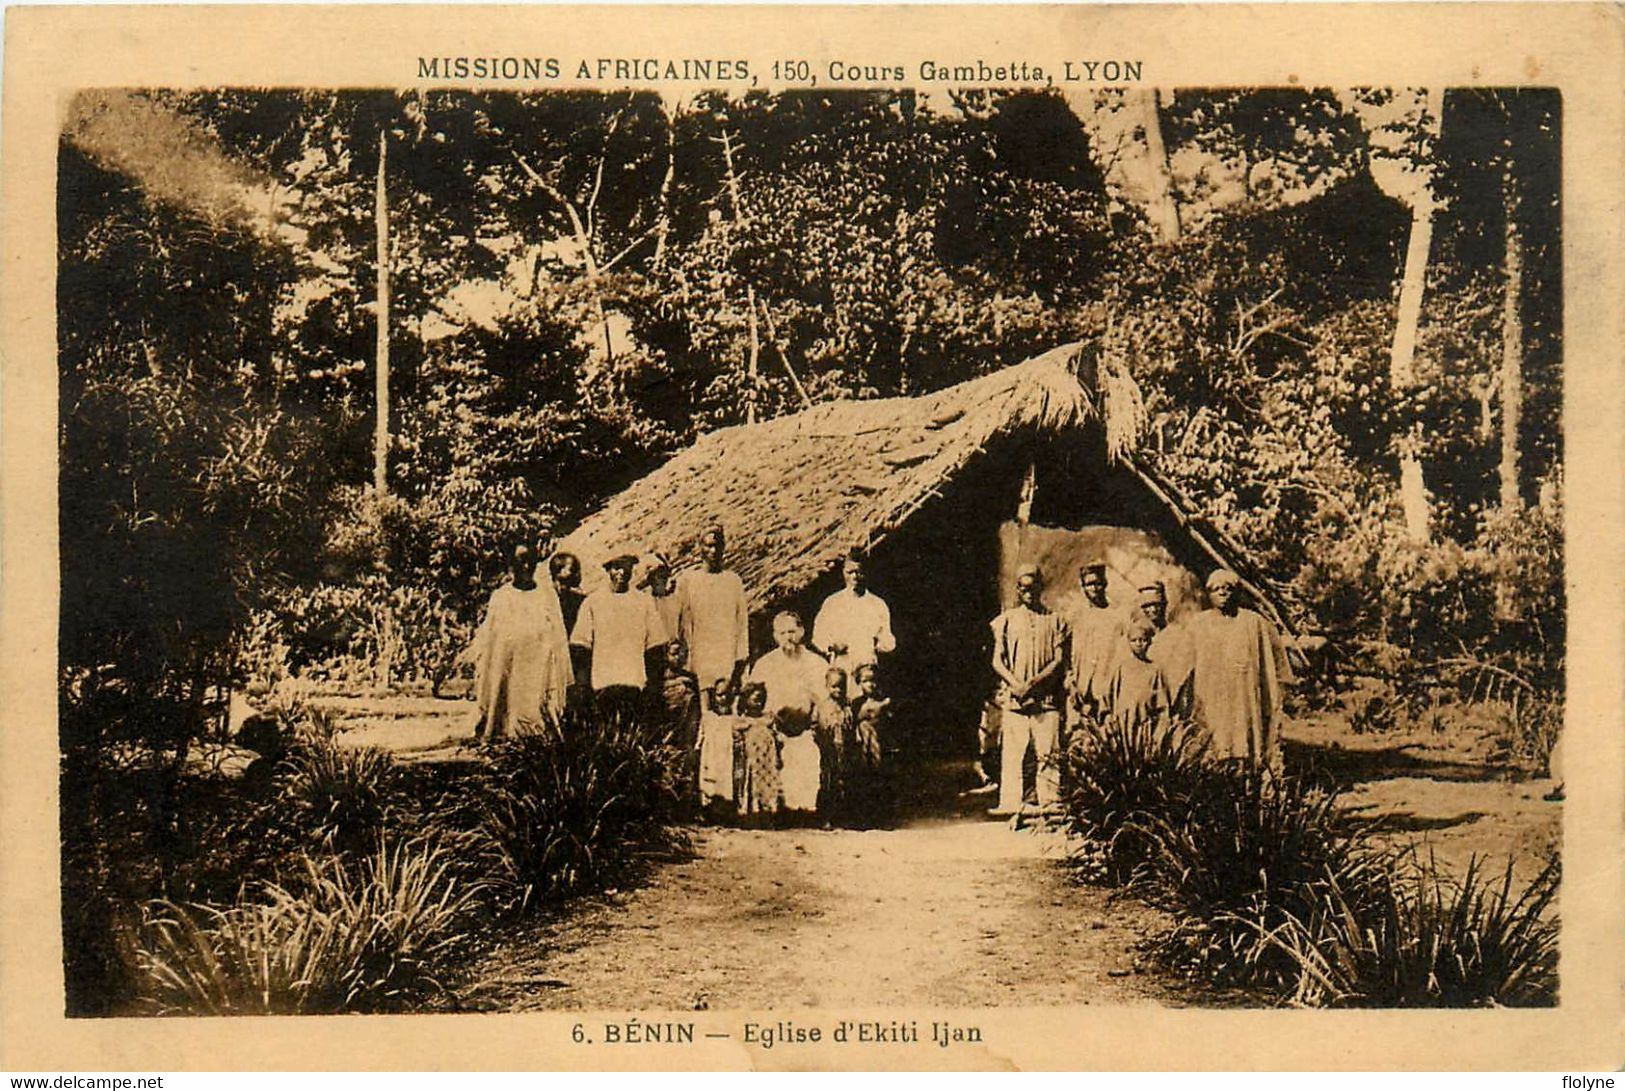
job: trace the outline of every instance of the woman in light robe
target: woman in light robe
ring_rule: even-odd
[[[1282,686],[1292,678],[1283,643],[1273,626],[1258,613],[1239,607],[1237,577],[1227,570],[1218,570],[1209,578],[1207,587],[1215,606],[1194,618],[1191,634],[1194,656],[1191,686],[1193,717],[1210,738],[1214,756],[1246,763],[1253,771],[1279,768]]]
[[[478,713],[474,733],[475,742],[521,730],[521,726],[556,721],[563,711],[566,693],[573,678],[559,598],[550,580],[535,581],[536,555],[529,546],[521,545],[514,550],[511,581],[494,592],[468,654],[475,667]]]

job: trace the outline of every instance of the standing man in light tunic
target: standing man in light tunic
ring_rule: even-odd
[[[1073,717],[1077,719],[1093,718],[1104,711],[1102,705],[1122,622],[1118,612],[1110,608],[1107,596],[1106,566],[1102,563],[1092,563],[1081,566],[1079,576],[1084,599],[1068,616],[1071,638],[1068,680]]]
[[[1002,710],[1002,747],[999,803],[992,813],[1004,815],[1014,814],[1021,810],[1024,795],[1023,760],[1030,744],[1037,760],[1036,797],[1041,809],[1059,804],[1060,782],[1057,747],[1063,674],[1066,665],[1069,633],[1065,622],[1041,603],[1042,577],[1036,565],[1021,566],[1016,577],[1017,604],[992,621],[993,647],[992,666],[1000,681],[999,700]]]
[[[713,525],[704,534],[701,544],[704,568],[685,572],[678,586],[678,630],[689,652],[688,665],[702,691],[710,690],[720,678],[735,689],[742,676],[749,653],[749,609],[742,581],[736,573],[724,567],[725,537],[721,526]]]
[[[1283,682],[1292,680],[1283,643],[1273,625],[1256,612],[1239,607],[1239,577],[1223,568],[1208,577],[1207,586],[1213,606],[1193,619],[1191,630],[1194,659],[1192,678],[1192,712],[1197,723],[1207,732],[1214,756],[1247,762],[1252,772],[1277,767]]]
[[[877,664],[879,655],[894,652],[896,641],[891,629],[889,607],[879,596],[868,590],[866,560],[861,550],[854,548],[843,563],[844,588],[826,599],[814,621],[812,644],[829,657],[830,663],[844,670],[850,679],[860,666]]]
[[[646,658],[651,650],[665,646],[664,628],[651,597],[644,592],[631,590],[630,583],[637,559],[628,553],[604,562],[610,586],[588,595],[582,603],[570,643],[591,652],[590,680],[596,703],[601,711],[631,714],[642,702],[649,677]]]

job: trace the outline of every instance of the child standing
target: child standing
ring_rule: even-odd
[[[825,691],[814,708],[814,722],[821,755],[822,784],[819,807],[826,813],[837,817],[843,814],[847,805],[847,769],[852,748],[852,716],[847,699],[847,674],[841,667],[830,667],[825,673]]]
[[[853,672],[858,692],[852,703],[852,735],[847,764],[849,798],[854,808],[870,819],[876,818],[891,800],[885,781],[886,754],[889,746],[891,701],[881,693],[874,664],[863,664]]]
[[[712,810],[731,806],[735,798],[734,751],[736,720],[732,710],[732,693],[728,679],[718,679],[706,693],[706,707],[699,723],[699,794],[702,805]]]
[[[736,741],[734,767],[735,799],[741,817],[775,814],[782,806],[782,786],[780,776],[779,738],[766,717],[767,689],[762,683],[754,682],[745,684],[740,696],[740,715],[736,718],[735,731]]]
[[[1172,701],[1170,690],[1162,667],[1150,659],[1150,650],[1157,631],[1151,620],[1137,616],[1128,623],[1126,639],[1131,655],[1120,657],[1107,685],[1104,703],[1106,715],[1112,722],[1129,727],[1156,727],[1167,721]]]

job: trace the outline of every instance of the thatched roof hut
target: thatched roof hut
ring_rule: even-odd
[[[965,519],[1007,518],[1019,507],[1023,478],[1037,462],[1036,497],[1042,514],[1047,493],[1074,517],[1055,521],[1080,527],[1090,514],[1099,522],[1153,524],[1190,569],[1229,566],[1242,575],[1260,608],[1289,631],[1289,620],[1262,588],[1242,554],[1210,527],[1201,524],[1176,492],[1128,454],[1106,455],[1103,400],[1094,390],[1092,355],[1084,344],[1069,344],[992,374],[922,397],[827,403],[776,420],[712,431],[584,520],[559,546],[580,556],[589,580],[595,579],[599,562],[617,553],[659,551],[691,564],[695,545],[708,526],[718,523],[728,535],[730,565],[740,573],[756,610],[794,600],[830,577],[852,545],[880,548],[927,506],[945,507],[955,531],[926,543],[924,551],[963,552],[957,531]],[[946,495],[967,474],[982,479],[976,487]],[[1080,496],[1099,501],[1078,507]],[[1029,476],[1028,511],[1034,498]]]

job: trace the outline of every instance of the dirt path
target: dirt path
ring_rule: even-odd
[[[1154,928],[1159,918],[1131,901],[1108,905],[1105,892],[1074,885],[1054,859],[1055,839],[983,819],[956,818],[876,831],[700,831],[693,860],[663,866],[648,884],[628,894],[587,902],[563,918],[512,936],[490,952],[459,997],[462,1007],[481,1010],[530,1010],[554,1008],[765,1009],[867,1005],[1179,1004],[1176,988],[1138,966],[1134,945]]]

